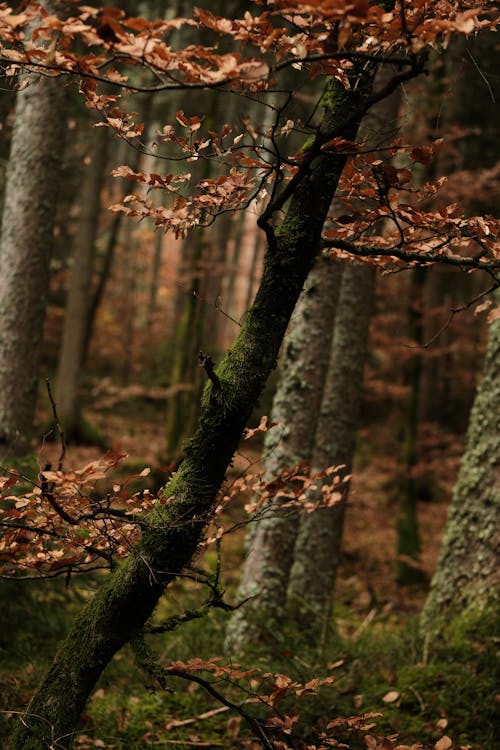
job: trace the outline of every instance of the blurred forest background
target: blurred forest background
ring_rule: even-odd
[[[263,640],[246,634],[250,663],[306,680],[332,665],[336,680],[303,704],[310,725],[332,710],[345,716],[381,711],[377,730],[432,747],[446,734],[459,746],[493,750],[500,700],[494,651],[500,635],[494,614],[483,611],[428,645],[417,625],[436,567],[470,414],[485,359],[490,305],[480,296],[492,280],[445,266],[414,268],[340,260],[344,280],[349,265],[372,277],[361,298],[342,302],[366,313],[367,351],[355,352],[361,364],[356,446],[353,455],[333,463],[352,463],[352,479],[335,586],[333,611],[321,620],[321,634],[310,639],[301,637],[310,624],[289,619]],[[255,222],[260,207],[253,202],[245,211],[222,214],[211,227],[194,229],[184,240],[107,209],[130,192],[130,182],[110,174],[120,165],[155,173],[165,169],[149,145],[166,122],[202,112],[213,126],[240,121],[246,114],[235,96],[233,112],[214,92],[163,94],[134,95],[133,105],[145,127],[134,148],[106,127],[88,127],[95,115],[69,87],[58,104],[64,132],[60,142],[61,170],[53,206],[53,246],[33,432],[28,426],[29,455],[0,448],[2,470],[17,466],[28,478],[59,461],[62,439],[54,422],[53,403],[66,443],[64,469],[79,469],[109,451],[127,455],[108,484],[133,476],[132,490],[157,492],[173,471],[196,424],[201,393],[207,377],[198,357],[201,350],[218,362],[237,332],[259,284],[266,238]],[[455,41],[433,65],[430,74],[404,87],[393,110],[392,135],[404,128],[418,143],[445,139],[433,162],[420,164],[421,180],[447,175],[439,201],[463,203],[471,213],[497,214],[500,161],[498,130],[498,41],[487,32],[470,41]],[[209,747],[261,747],[246,734],[245,724],[194,682],[172,694],[153,689],[125,650],[100,680],[74,744],[78,748]],[[92,576],[0,582],[0,737],[7,732],[14,712],[22,709],[73,615],[96,587]],[[167,660],[231,655],[226,626],[247,611],[244,606],[231,616],[220,608],[179,628],[159,649]],[[225,512],[234,530],[221,544],[221,582],[227,602],[237,603],[244,555],[249,490],[235,495]],[[285,426],[294,431],[293,413],[288,421],[243,441],[230,471],[230,481],[264,471]],[[16,93],[3,90],[0,96],[0,199],[6,206],[11,138],[16,115]],[[193,581],[180,579],[163,614],[171,615],[200,606],[203,598]],[[286,373],[286,352],[253,416],[252,429],[273,412],[273,399]],[[141,13],[154,17],[164,13],[163,2],[141,3]],[[338,740],[358,748],[357,728],[343,728]],[[217,564],[217,553],[210,547],[198,563],[212,570]],[[188,14],[187,4],[178,0],[174,15]],[[189,170],[210,170],[210,164],[200,159]],[[302,97],[313,96],[304,90],[295,97],[298,118]],[[134,1],[122,7],[137,14]],[[146,466],[152,469],[147,477],[137,477]]]

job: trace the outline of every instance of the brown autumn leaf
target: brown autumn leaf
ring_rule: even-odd
[[[438,740],[435,744],[435,750],[448,750],[450,749],[452,745],[452,741],[448,736],[444,735],[443,737]]]
[[[500,318],[500,306],[497,307],[490,311],[487,317],[487,322],[490,324],[496,320]]]
[[[485,300],[485,301],[477,305],[474,310],[474,315],[477,315],[489,309],[493,303],[492,304],[492,300]]]
[[[266,432],[278,423],[269,421],[267,416],[262,416],[260,420],[259,425],[255,428],[251,429],[247,428],[245,432],[244,439],[247,440],[254,436],[258,432]]]
[[[399,699],[400,695],[401,694],[397,691],[392,690],[387,693],[386,693],[382,699],[383,701],[384,702],[388,704],[393,703]]]
[[[412,149],[410,153],[410,157],[413,161],[418,162],[424,164],[430,164],[433,159],[433,150],[431,146],[427,146],[417,146]]]

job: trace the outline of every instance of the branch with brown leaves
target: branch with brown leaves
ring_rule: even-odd
[[[495,270],[500,270],[500,259],[484,260],[479,254],[472,256],[462,256],[455,254],[449,254],[445,251],[437,252],[414,249],[409,250],[398,246],[386,247],[358,244],[347,240],[324,238],[323,247],[329,249],[342,251],[351,256],[366,258],[372,258],[381,262],[385,259],[401,260],[410,265],[427,265],[438,263],[455,266],[461,270],[476,270],[485,271],[492,274]],[[490,292],[500,285],[500,279],[495,278],[495,283]]]

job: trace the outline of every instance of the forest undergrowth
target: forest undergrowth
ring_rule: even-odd
[[[379,451],[369,447],[362,430],[347,520],[333,616],[319,650],[312,650],[306,633],[287,628],[275,634],[271,649],[251,650],[241,660],[245,667],[287,676],[304,684],[314,678],[334,677],[315,694],[297,698],[284,697],[280,710],[286,715],[301,714],[289,740],[298,737],[292,747],[303,748],[336,717],[375,716],[361,724],[341,722],[332,734],[338,744],[324,747],[369,748],[370,733],[388,738],[386,747],[461,748],[493,750],[500,698],[497,691],[498,665],[491,616],[461,624],[436,643],[425,642],[418,630],[418,616],[426,595],[426,585],[401,587],[395,583],[396,543],[393,466],[387,459],[391,430],[380,430]],[[163,689],[137,665],[131,648],[119,653],[104,674],[89,705],[75,747],[137,750],[156,747],[259,748],[241,717],[216,700],[198,684],[173,678]],[[20,710],[52,657],[56,642],[64,633],[69,619],[92,593],[96,583],[89,577],[76,578],[67,586],[59,578],[30,588],[30,584],[8,583],[7,608],[0,613],[1,695],[0,736],[7,731],[13,711]],[[109,447],[129,455],[122,472],[129,475],[148,466],[157,470],[163,442],[163,411],[154,403],[136,397],[113,405],[113,411],[94,407],[89,396],[86,418],[102,432]],[[155,636],[153,647],[163,663],[218,657],[229,663],[232,659],[223,646],[227,614],[219,609],[164,636]],[[418,503],[422,546],[421,565],[429,580],[436,564],[447,505],[460,454],[456,440],[442,434],[440,462],[438,440],[433,456],[442,468],[434,498]],[[227,511],[237,530],[223,539],[221,584],[228,602],[234,603],[245,533],[245,498],[236,499]],[[168,617],[200,605],[203,594],[189,579],[177,582],[168,601],[161,602],[157,617]],[[255,676],[242,685],[219,676],[214,680],[219,693],[237,704],[261,689]],[[260,448],[256,439],[243,444],[234,462],[232,476],[260,469]],[[102,447],[68,446],[65,468],[80,467],[102,454]],[[61,444],[43,439],[35,452],[40,465],[57,462]],[[212,570],[216,564],[216,552],[210,547],[196,564]],[[41,410],[39,424],[45,424],[49,414]],[[151,472],[156,481],[162,482],[162,472]],[[259,717],[259,704],[249,708]]]

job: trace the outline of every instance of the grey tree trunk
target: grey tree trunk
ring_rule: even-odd
[[[462,613],[480,613],[490,604],[500,605],[500,571],[499,564],[500,536],[500,319],[496,319],[490,328],[483,378],[478,388],[471,412],[465,450],[455,487],[437,570],[434,576],[422,616],[423,629],[431,633]],[[500,304],[500,296],[497,292],[496,301]]]
[[[302,463],[312,466],[313,472],[320,472],[332,464],[345,464],[344,476],[350,471],[354,450],[368,330],[371,313],[374,283],[373,269],[348,264],[343,271],[337,312],[334,316],[339,290],[338,270],[327,265],[334,262],[323,259],[314,271],[315,297],[304,291],[294,314],[282,364],[283,374],[274,402],[272,419],[282,424],[283,434],[278,445],[274,445],[279,435],[276,428],[269,433],[265,444],[266,474],[270,477],[279,475],[281,470]],[[234,613],[228,628],[227,645],[238,652],[249,642],[276,641],[287,610],[291,610],[300,625],[307,625],[308,637],[317,638],[328,615],[339,555],[347,490],[345,486],[341,504],[310,514],[279,510],[280,498],[273,500],[247,540],[247,555],[238,594],[240,600],[253,598]],[[381,147],[392,137],[397,126],[399,99],[397,94],[374,109],[364,118],[361,129],[371,145]],[[311,493],[311,501],[321,500],[321,491],[318,497]]]
[[[50,260],[54,242],[53,233],[57,190],[60,182],[62,147],[65,129],[63,102],[64,91],[60,80],[43,77],[31,79],[29,85],[17,94],[15,118],[7,177],[2,223],[0,255],[0,443],[3,447],[3,461],[9,456],[24,454],[30,448],[38,381],[38,369],[46,305]]]
[[[372,312],[375,272],[371,267],[348,264],[343,273],[330,358],[315,437],[312,464],[313,475],[332,465],[343,466],[336,475],[341,479],[350,474],[353,460],[360,407],[368,331]],[[300,626],[307,626],[308,637],[317,640],[324,630],[329,618],[336,573],[339,561],[345,507],[348,494],[349,482],[330,487],[339,496],[331,507],[321,507],[310,513],[303,513],[294,551],[294,559],[288,591],[289,608]],[[317,490],[308,492],[308,500],[322,502],[322,487],[330,485],[335,476],[316,482]]]
[[[90,301],[90,291],[95,252],[95,243],[101,206],[100,194],[104,172],[109,135],[106,128],[98,128],[95,132],[95,147],[91,153],[91,161],[86,167],[80,199],[81,210],[78,231],[75,238],[71,276],[64,321],[63,335],[59,358],[56,385],[56,399],[58,414],[63,426],[66,438],[70,438],[79,432],[81,417],[80,413],[79,392],[85,347],[85,340]]]
[[[265,475],[268,480],[278,476],[285,468],[292,469],[299,464],[310,465],[323,385],[326,376],[335,312],[341,277],[341,265],[320,257],[311,273],[292,317],[289,334],[286,338],[281,366],[282,376],[273,403],[271,419],[278,424],[268,432],[264,443]],[[227,644],[230,649],[240,652],[249,642],[266,641],[278,635],[285,613],[286,595],[299,519],[298,512],[289,508],[280,510],[281,504],[289,499],[278,496],[264,508],[264,515],[252,525],[246,544],[248,553],[243,568],[237,596],[240,601],[252,597],[245,605],[234,612],[228,625]]]

